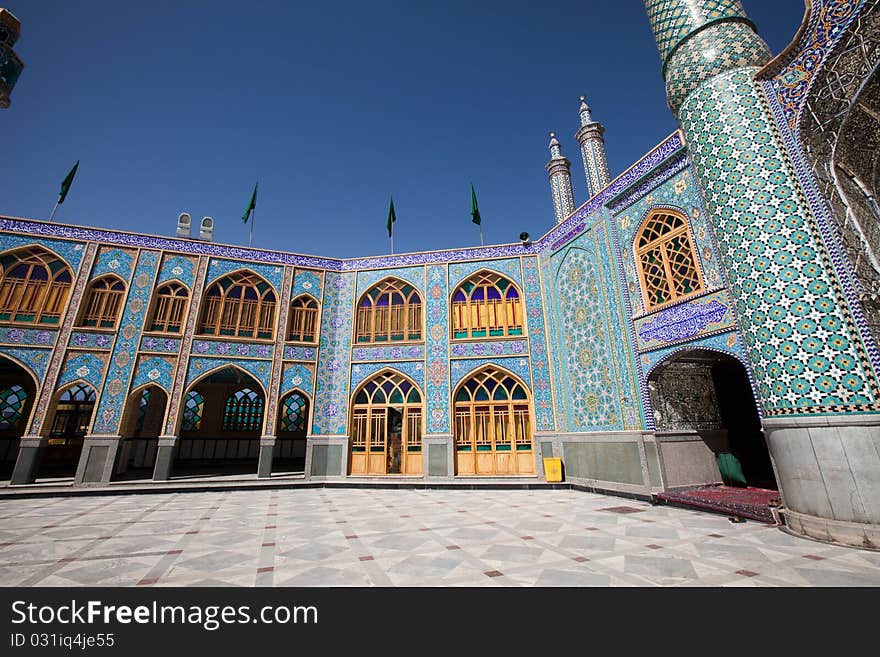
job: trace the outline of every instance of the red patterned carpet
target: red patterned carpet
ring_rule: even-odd
[[[730,516],[735,516],[772,524],[778,524],[770,508],[780,506],[780,496],[778,491],[751,487],[730,487],[719,484],[675,489],[659,494],[656,498],[664,503],[710,511]]]

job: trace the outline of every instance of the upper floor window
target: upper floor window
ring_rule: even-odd
[[[71,271],[64,262],[52,253],[36,247],[9,253],[0,259],[0,320],[37,324],[58,325],[72,284]]]
[[[402,342],[400,341],[422,340],[422,317],[420,296],[413,286],[400,280],[389,279],[374,286],[362,296],[357,308],[356,331],[356,343]]]
[[[523,312],[520,292],[514,284],[500,275],[490,272],[483,272],[473,276],[460,285],[453,295],[452,308],[452,322],[453,338],[459,339],[516,336],[523,336]]]
[[[646,311],[704,290],[703,285],[685,217],[669,210],[660,210],[650,215],[636,238],[636,257]]]
[[[186,307],[188,299],[188,292],[185,286],[179,283],[173,282],[160,286],[156,292],[154,309],[152,319],[148,325],[150,330],[171,333],[180,333],[186,313]]]
[[[122,280],[112,274],[94,280],[90,285],[86,297],[79,325],[85,327],[114,328],[120,315],[125,294],[125,285]]]
[[[306,295],[301,295],[291,302],[289,325],[287,340],[310,343],[315,342],[317,331],[318,305],[315,299]]]
[[[198,332],[203,335],[211,335],[269,339],[273,338],[276,300],[274,292],[270,284],[256,274],[242,271],[224,277],[210,286],[205,296],[204,302],[205,306]]]

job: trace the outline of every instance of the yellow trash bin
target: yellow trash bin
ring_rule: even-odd
[[[562,482],[562,459],[558,457],[548,457],[543,459],[546,482]]]

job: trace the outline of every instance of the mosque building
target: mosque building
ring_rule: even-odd
[[[548,171],[555,220],[544,236],[512,244],[351,259],[310,256],[214,243],[212,221],[206,218],[195,236],[190,215],[182,214],[175,238],[1,216],[0,230],[0,460],[12,485],[26,486],[46,477],[69,477],[75,486],[109,486],[128,477],[158,481],[235,465],[262,478],[289,471],[313,481],[544,481],[544,457],[561,457],[569,484],[647,499],[679,488],[721,481],[721,456],[731,454],[747,485],[778,490],[788,531],[842,544],[880,547],[880,305],[880,87],[877,83],[880,0],[808,0],[803,25],[788,48],[774,58],[737,0],[645,0],[659,52],[669,105],[681,127],[614,179],[608,170],[604,130],[584,97],[572,118],[590,198],[577,206],[562,137],[550,135]],[[0,48],[9,62],[18,22],[3,18]],[[0,97],[8,100],[12,85],[2,78]]]

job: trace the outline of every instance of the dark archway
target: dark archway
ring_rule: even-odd
[[[700,438],[717,461],[719,454],[732,454],[741,467],[746,486],[778,490],[748,373],[742,363],[730,355],[707,350],[687,350],[655,367],[649,378],[649,389],[654,410],[657,433],[663,451],[663,439],[680,437],[674,449],[668,449],[664,455],[668,473],[668,485],[713,483],[709,481],[678,481],[678,477],[706,477],[706,462],[699,462],[709,454],[697,445],[685,446],[687,437]],[[710,462],[709,467],[720,480],[720,473]]]
[[[22,367],[11,359],[0,357],[0,479],[10,479],[19,452],[20,440],[26,429],[36,393],[36,385],[32,376]]]
[[[305,468],[306,444],[311,406],[308,397],[296,389],[283,397],[280,402],[272,464],[272,472],[304,472]]]
[[[167,404],[167,395],[161,387],[154,385],[149,385],[133,391],[129,396],[121,424],[120,433],[122,439],[114,472],[114,479],[149,479],[154,469],[159,437],[162,431]]]
[[[257,474],[260,437],[262,435],[265,405],[265,392],[261,384],[251,375],[236,367],[228,366],[214,372],[190,386],[184,398],[180,431],[174,466],[174,476],[205,476],[229,474]]]
[[[85,436],[91,427],[96,405],[97,393],[91,385],[81,380],[68,385],[56,392],[47,415],[48,421],[43,426],[43,435],[48,439],[37,472],[37,477],[70,478],[75,476]]]

